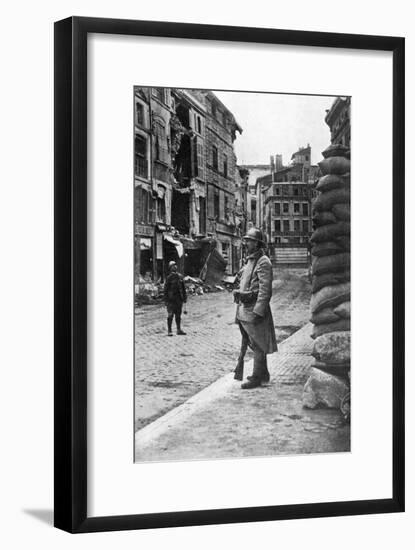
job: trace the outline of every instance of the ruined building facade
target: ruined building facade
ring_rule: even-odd
[[[209,254],[214,248],[227,273],[234,273],[239,267],[241,239],[241,226],[239,217],[235,212],[235,195],[240,176],[236,166],[236,158],[233,146],[237,133],[242,131],[232,114],[212,92],[199,90],[134,87],[135,118],[134,123],[135,237],[135,280],[164,281],[169,260],[177,261],[181,272],[193,276],[199,276]]]

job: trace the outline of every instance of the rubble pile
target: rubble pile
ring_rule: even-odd
[[[136,306],[160,303],[164,298],[164,283],[160,280],[153,282],[149,279],[144,278],[140,275],[138,283],[135,284],[135,304]],[[201,295],[206,293],[223,291],[229,287],[225,280],[223,285],[216,284],[210,285],[199,278],[189,276],[185,276],[183,280],[185,285],[186,291],[188,295]]]
[[[332,144],[322,153],[324,158],[319,164],[323,176],[319,179],[316,188],[319,193],[312,206],[313,232],[310,240],[312,244],[312,277],[311,320],[314,325],[312,335],[315,340],[312,354],[316,359],[303,392],[303,403],[305,407],[315,408],[321,406],[341,408],[342,402],[349,394],[350,348],[350,150],[341,144]]]

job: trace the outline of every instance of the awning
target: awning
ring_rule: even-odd
[[[184,247],[184,249],[189,250],[199,250],[201,247],[201,243],[200,241],[196,241],[190,238],[183,237],[182,236],[181,241]]]
[[[180,241],[175,239],[171,236],[166,234],[163,234],[164,239],[173,244],[176,248],[179,257],[180,259],[183,255],[184,249],[183,250],[183,245]]]

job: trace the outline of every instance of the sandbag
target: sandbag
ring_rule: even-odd
[[[320,212],[316,212],[314,213],[312,218],[313,222],[313,227],[315,228],[332,223],[336,223],[338,221],[337,219],[333,213],[328,211],[322,211]]]
[[[319,256],[314,258],[312,262],[312,275],[320,275],[324,273],[330,273],[334,272],[343,271],[349,268],[350,264],[350,253],[346,252],[341,253],[333,254],[323,256]]]
[[[314,325],[311,336],[313,338],[317,338],[317,337],[327,333],[334,332],[350,330],[350,319],[338,319],[337,321],[330,323]]]
[[[350,236],[348,235],[340,235],[335,238],[335,241],[341,246],[344,251],[350,251]]]
[[[341,409],[343,401],[350,390],[350,385],[348,380],[343,377],[329,373],[327,373],[315,368],[311,368],[309,377],[304,387],[302,397],[302,403],[303,407],[311,409],[324,408],[328,408]]]
[[[350,223],[344,222],[336,222],[338,223],[325,225],[318,228],[314,231],[310,239],[311,242],[314,243],[337,240],[337,237],[344,235],[350,235]]]
[[[342,176],[331,174],[324,176],[320,178],[316,186],[316,189],[321,192],[325,192],[330,190],[339,188],[350,187],[350,175],[348,174]]]
[[[312,203],[312,208],[313,212],[324,211],[330,211],[335,204],[340,203],[350,203],[350,188],[340,188],[338,189],[334,189],[320,194]]]
[[[337,306],[334,310],[334,313],[340,317],[344,319],[350,319],[351,315],[351,305],[350,301],[346,301]]]
[[[350,331],[341,331],[335,332],[327,333],[317,337],[314,344],[312,354],[317,360],[325,363],[338,364],[350,363],[350,349],[351,335]]]
[[[332,323],[337,321],[341,318],[335,314],[333,308],[327,307],[312,315],[311,316],[310,321],[314,324],[319,325],[323,324]]]
[[[347,382],[351,379],[349,378],[350,370],[350,363],[340,364],[324,363],[320,361],[315,360],[315,362],[311,366],[316,369],[320,370],[329,374],[335,375],[340,377]]]
[[[341,156],[333,156],[320,161],[318,164],[320,168],[323,175],[330,174],[343,175],[341,174],[350,173],[350,160],[345,158]]]
[[[346,157],[344,158],[350,159],[350,149],[342,144],[338,143],[333,143],[335,144],[330,144],[322,153],[323,158],[327,158],[335,156]]]
[[[311,289],[313,293],[317,293],[320,289],[326,286],[331,286],[342,283],[350,281],[350,272],[348,269],[347,271],[334,273],[325,273],[321,275],[315,276],[312,277]]]
[[[339,243],[332,241],[317,243],[311,248],[311,254],[314,256],[325,256],[330,255],[337,254],[343,251],[342,247]]]
[[[332,211],[337,220],[342,221],[349,221],[350,219],[350,204],[348,203],[341,203],[337,204],[332,205]]]
[[[335,285],[327,286],[322,288],[311,296],[310,307],[312,314],[316,313],[321,310],[327,307],[334,307],[345,301],[350,300],[350,282],[346,282]]]

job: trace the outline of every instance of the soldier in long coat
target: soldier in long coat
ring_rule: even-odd
[[[269,374],[267,366],[267,354],[277,351],[277,344],[275,334],[274,324],[270,307],[270,302],[272,294],[272,283],[273,277],[271,260],[265,255],[263,247],[265,243],[262,233],[259,229],[251,228],[242,240],[246,245],[248,254],[246,263],[241,274],[239,290],[234,290],[234,296],[237,303],[236,319],[243,337],[254,352],[254,365],[252,374],[247,381],[241,385],[242,389],[250,389],[261,385],[261,382],[269,382]],[[238,379],[238,366],[235,372],[235,378]]]
[[[166,279],[164,287],[164,299],[167,310],[167,314],[168,336],[173,336],[172,328],[173,318],[174,316],[175,318],[178,336],[187,334],[181,329],[181,317],[183,304],[186,303],[187,299],[186,291],[182,276],[178,273],[176,261],[169,261],[169,274]]]

